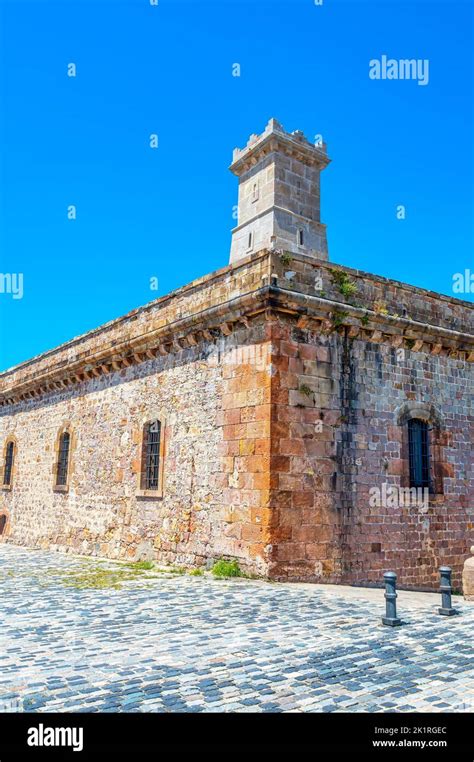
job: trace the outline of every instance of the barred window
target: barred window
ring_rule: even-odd
[[[161,428],[161,422],[156,420],[145,424],[143,438],[142,464],[141,473],[141,489],[146,490],[158,490],[159,486],[160,460]]]
[[[70,440],[70,436],[69,432],[64,432],[60,435],[59,443],[56,478],[56,486],[67,486],[68,469],[69,463]]]
[[[13,468],[14,456],[14,441],[8,441],[6,448],[3,482],[4,486],[11,486]]]
[[[430,466],[429,443],[428,424],[424,421],[415,418],[408,421],[409,449],[410,487],[430,487]]]

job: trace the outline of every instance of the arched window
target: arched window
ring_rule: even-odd
[[[15,447],[14,442],[11,440],[6,443],[5,457],[3,479],[3,485],[6,487],[10,487],[12,483],[13,468],[14,462]]]
[[[444,495],[444,477],[453,473],[453,466],[449,459],[447,443],[446,428],[443,417],[433,404],[419,401],[406,401],[396,410],[396,417],[397,423],[400,428],[399,434],[400,458],[402,462],[402,472],[400,476],[402,487],[428,488],[431,496]]]
[[[159,419],[146,423],[144,427],[142,445],[141,474],[141,478],[140,485],[142,490],[151,491],[158,491],[160,487],[160,474],[161,442],[161,422]]]
[[[429,441],[428,426],[427,422],[416,418],[411,418],[408,422],[409,465],[410,473],[410,487],[430,487],[430,464]]]
[[[56,487],[66,487],[68,482],[69,455],[70,451],[70,434],[68,431],[64,431],[60,436],[59,441],[58,454],[56,470]]]

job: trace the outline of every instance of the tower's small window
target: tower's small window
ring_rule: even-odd
[[[256,201],[257,200],[259,196],[258,187],[258,183],[254,183],[252,189],[252,201]]]
[[[303,246],[304,238],[304,234],[302,229],[300,229],[299,231],[298,229],[297,238],[298,244],[299,246]]]
[[[158,420],[146,424],[144,429],[142,459],[141,480],[141,489],[146,490],[158,490],[159,486],[160,470],[160,454],[161,432],[161,422]]]
[[[12,480],[13,467],[14,459],[14,441],[8,441],[6,448],[3,481],[3,486],[11,486]]]
[[[66,431],[61,434],[59,440],[58,458],[57,462],[56,477],[56,487],[66,487],[68,480],[69,457],[70,449],[70,433]]]
[[[419,419],[412,419],[408,421],[409,451],[410,487],[430,487],[430,465],[429,444],[428,423]]]
[[[253,244],[253,234],[251,231],[248,235],[248,244],[247,248],[250,249],[252,248]]]

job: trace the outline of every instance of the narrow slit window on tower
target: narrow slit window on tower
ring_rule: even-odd
[[[56,487],[66,487],[68,480],[69,457],[70,449],[70,433],[66,431],[60,435],[59,444],[57,465],[56,474]]]
[[[158,490],[160,478],[160,456],[161,434],[161,422],[158,420],[146,423],[144,429],[142,458],[141,481],[141,490]]]
[[[410,419],[408,423],[409,453],[410,487],[430,487],[430,465],[429,444],[428,423],[419,419]]]
[[[304,233],[302,229],[299,229],[297,235],[297,241],[299,246],[303,246],[304,240]]]
[[[248,249],[251,249],[253,245],[253,234],[251,231],[248,235]]]
[[[10,487],[12,482],[12,478],[14,458],[14,441],[8,441],[6,448],[3,481],[3,486]]]

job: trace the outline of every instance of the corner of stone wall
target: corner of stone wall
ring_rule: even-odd
[[[342,572],[342,564],[337,490],[338,484],[338,467],[336,459],[336,432],[340,422],[339,397],[339,384],[334,369],[334,343],[329,336],[300,329],[292,318],[278,318],[271,323],[273,373],[272,378],[271,433],[272,446],[271,459],[271,505],[273,519],[271,528],[272,548],[269,576],[278,580],[329,582],[339,582]]]
[[[220,480],[224,487],[221,520],[221,537],[215,536],[213,545],[215,554],[225,557],[236,558],[244,571],[264,577],[268,576],[269,548],[271,537],[272,513],[270,503],[270,470],[271,346],[263,334],[263,340],[253,339],[247,334],[244,340],[234,351],[240,355],[232,357],[230,353],[221,358],[223,379],[222,411],[219,416],[218,424],[222,430]]]

